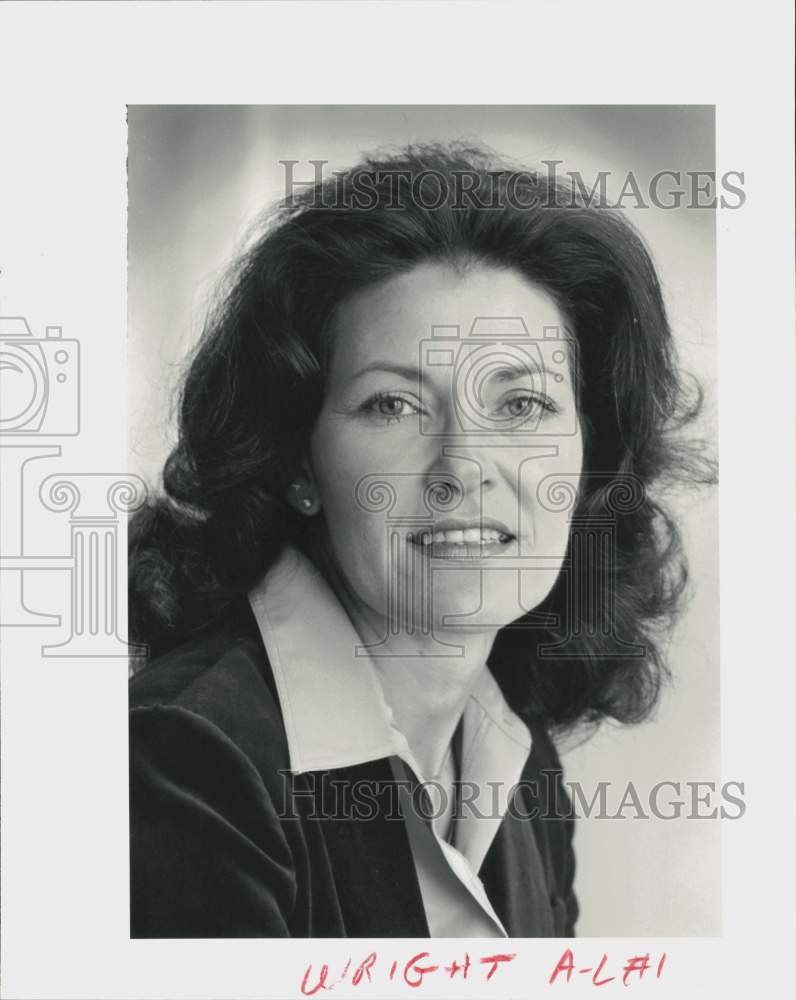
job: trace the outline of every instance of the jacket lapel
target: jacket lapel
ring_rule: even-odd
[[[347,934],[352,937],[429,937],[429,930],[405,824],[401,819],[397,790],[388,757],[371,762],[329,771],[323,781],[316,782],[323,825],[323,833]]]

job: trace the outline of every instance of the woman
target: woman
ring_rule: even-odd
[[[135,516],[130,533],[131,638],[149,643],[151,663],[130,682],[132,936],[548,936],[573,934],[577,916],[571,815],[551,734],[604,719],[638,721],[652,709],[666,671],[657,643],[676,610],[687,578],[677,528],[650,490],[665,477],[702,478],[710,467],[676,435],[697,410],[679,375],[655,270],[641,239],[620,215],[588,204],[558,178],[509,168],[481,150],[457,145],[414,147],[333,176],[283,203],[239,265],[191,360],[181,397],[179,441],[163,469],[164,494]]]

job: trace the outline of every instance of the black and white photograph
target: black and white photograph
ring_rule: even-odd
[[[0,5],[0,918],[0,1000],[441,1000],[637,996],[683,1000],[791,996],[796,876],[789,739],[796,693],[791,644],[796,376],[792,4],[769,0],[752,12],[708,0],[673,0],[664,7],[546,0],[123,0],[12,0]]]
[[[421,107],[131,107],[128,113],[131,466],[148,482],[150,496],[129,522],[130,640],[138,646],[130,689],[130,924],[133,937],[561,937],[575,934],[709,936],[720,930],[720,816],[743,815],[743,792],[720,781],[718,710],[715,386],[715,202],[743,204],[742,180],[716,176],[712,107]]]

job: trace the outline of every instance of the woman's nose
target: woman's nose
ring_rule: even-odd
[[[431,462],[428,473],[431,478],[436,476],[444,481],[448,480],[457,488],[466,494],[477,493],[494,486],[495,478],[492,452],[495,446],[483,440],[474,440],[471,436],[462,434],[438,439],[435,460]]]

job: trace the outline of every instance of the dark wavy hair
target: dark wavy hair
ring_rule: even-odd
[[[354,291],[427,262],[481,262],[516,271],[552,295],[577,341],[579,408],[584,434],[584,466],[569,542],[569,562],[577,551],[591,555],[578,563],[596,582],[592,602],[573,601],[571,573],[562,572],[542,606],[499,633],[489,662],[516,710],[556,730],[609,718],[632,723],[649,715],[666,677],[663,640],[686,595],[687,566],[677,525],[659,496],[675,483],[714,482],[714,464],[703,446],[683,433],[701,407],[701,391],[678,368],[656,271],[644,242],[621,213],[586,200],[569,182],[542,171],[520,170],[480,146],[460,144],[410,146],[396,153],[375,155],[288,198],[263,218],[258,236],[230,272],[189,361],[179,395],[179,440],[164,465],[161,491],[132,517],[129,527],[130,640],[147,644],[153,657],[226,617],[288,543],[302,544],[302,520],[284,500],[322,403],[330,325],[337,306]],[[589,617],[587,606],[609,609],[607,630]],[[588,545],[611,522],[611,545]]]

